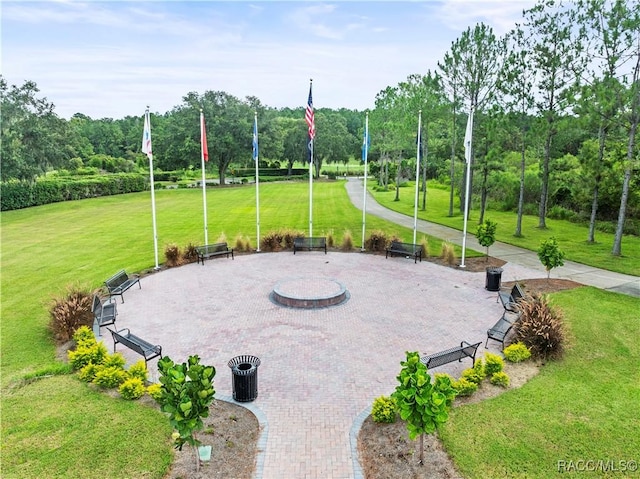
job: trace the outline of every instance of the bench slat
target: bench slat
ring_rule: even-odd
[[[145,365],[149,360],[159,356],[162,357],[162,347],[159,345],[153,345],[150,343],[135,335],[131,334],[129,329],[125,328],[119,331],[115,331],[109,328],[106,328],[111,332],[114,343],[114,353],[116,350],[116,346],[119,342],[128,348],[144,357],[145,361]]]
[[[327,253],[326,237],[294,237],[293,249],[294,255],[298,251],[302,250],[306,250],[310,251],[314,249],[324,250],[325,254]]]
[[[133,286],[134,284],[138,284],[138,285],[141,290],[141,285],[139,279],[139,277],[135,276],[130,277],[125,270],[122,270],[113,276],[104,282],[104,283],[108,290],[110,296],[120,296],[123,304],[124,300],[123,293]]]
[[[460,361],[466,357],[472,358],[472,363],[475,364],[475,356],[478,348],[481,342],[473,344],[467,343],[466,341],[462,341],[459,347],[452,348],[430,355],[421,357],[420,361],[425,364],[428,369],[440,366],[457,360]]]
[[[414,258],[414,262],[417,263],[418,259],[422,262],[422,245],[419,244],[407,243],[396,241],[392,241],[391,245],[386,249],[386,257],[387,259],[390,253],[393,257],[395,254],[406,256],[411,256]]]
[[[197,263],[202,262],[202,265],[204,265],[204,259],[212,257],[222,255],[226,255],[227,259],[231,254],[231,258],[234,259],[233,249],[229,248],[227,242],[217,243],[198,246],[196,248]]]

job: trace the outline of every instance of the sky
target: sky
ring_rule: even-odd
[[[534,6],[534,0],[335,1],[331,2],[299,1],[117,1],[105,2],[62,0],[43,2],[3,0],[1,4],[1,74],[10,85],[21,85],[27,80],[36,82],[42,96],[55,104],[55,113],[66,119],[79,112],[94,119],[142,116],[148,104],[152,113],[162,114],[181,104],[188,92],[224,91],[239,98],[255,95],[266,107],[305,107],[312,78],[314,108],[348,108],[362,111],[373,107],[377,93],[406,79],[408,75],[437,70],[437,64],[464,30],[480,22],[490,25],[497,35],[504,35],[522,20],[522,10]]]

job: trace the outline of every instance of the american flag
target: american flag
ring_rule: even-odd
[[[305,120],[308,125],[308,129],[309,139],[313,140],[315,136],[315,131],[314,114],[312,96],[312,87],[310,84],[310,87],[307,106],[305,114]]]
[[[209,157],[208,152],[207,140],[206,135],[206,130],[204,114],[201,111],[201,149],[203,158],[205,162],[208,162]]]

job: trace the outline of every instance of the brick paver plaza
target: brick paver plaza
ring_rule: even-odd
[[[262,359],[258,372],[258,398],[250,404],[259,410],[265,427],[255,477],[267,479],[336,479],[361,477],[349,434],[377,396],[393,393],[405,350],[432,353],[458,345],[462,340],[482,343],[477,355],[483,355],[487,329],[502,315],[502,305],[496,302],[496,293],[485,290],[485,273],[472,273],[423,262],[361,253],[284,252],[237,255],[235,260],[219,258],[200,265],[192,264],[156,273],[141,279],[142,289],[134,288],[125,293],[125,304],[118,303],[118,329],[126,327],[149,342],[163,345],[163,353],[180,362],[197,353],[204,364],[216,366],[216,397],[232,396],[232,374],[226,363],[235,356],[249,354]],[[316,310],[292,309],[274,304],[269,297],[275,285],[286,280],[288,290],[295,289],[295,279],[300,279],[301,295],[321,279],[334,280],[345,286],[350,296],[344,304]],[[539,273],[507,262],[501,281],[544,276]],[[457,376],[472,363],[469,359],[435,369]],[[134,352],[120,346],[129,364],[141,359]],[[148,364],[153,381],[158,379],[155,359]],[[112,348],[111,335],[103,329],[103,341]],[[500,344],[490,342],[489,351],[498,352]]]

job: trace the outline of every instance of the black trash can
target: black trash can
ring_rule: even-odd
[[[485,288],[489,291],[499,291],[501,287],[501,275],[504,269],[497,267],[486,267],[486,277]]]
[[[231,368],[232,374],[233,398],[239,402],[246,402],[255,400],[258,394],[257,390],[258,382],[257,369],[261,363],[260,359],[254,356],[246,355],[235,357],[228,362],[228,366]]]

